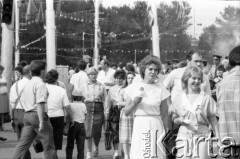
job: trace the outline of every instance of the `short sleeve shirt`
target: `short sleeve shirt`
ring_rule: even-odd
[[[48,96],[48,91],[46,85],[40,77],[34,76],[24,88],[23,93],[23,98],[25,105],[24,104],[24,109],[26,112],[29,111],[37,111],[37,104],[41,104],[40,103],[44,104],[44,112],[48,112],[48,109],[46,104]]]
[[[64,113],[63,108],[70,105],[66,91],[66,90],[56,85],[48,84],[46,85],[48,90],[49,95],[47,100],[48,112],[49,117],[55,117],[64,116]]]

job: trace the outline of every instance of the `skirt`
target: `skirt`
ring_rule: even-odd
[[[209,137],[211,133],[209,129],[206,125],[198,125],[198,132],[193,132],[184,126],[180,126],[178,134],[176,141],[176,147],[179,147],[179,149],[177,151],[177,158],[184,159],[189,159],[193,158],[200,159],[210,159],[211,157],[212,156],[208,155],[208,141],[204,140],[208,138],[210,138]],[[185,146],[183,147],[180,146]]]
[[[86,104],[87,112],[86,119],[85,123],[86,137],[97,137],[101,138],[102,127],[104,123],[104,112],[103,103],[99,102],[88,102],[84,104]]]
[[[111,106],[109,112],[108,124],[109,125],[107,130],[105,130],[111,132],[112,136],[112,140],[111,138],[113,144],[115,144],[119,143],[119,129],[120,113],[122,108],[120,108],[117,105]]]
[[[4,94],[0,94],[0,114],[7,113],[9,113],[9,101],[8,94],[6,93],[2,93]]]
[[[120,116],[119,129],[119,137],[120,143],[126,143],[131,144],[132,137],[133,123],[133,114],[132,114],[128,116],[127,117],[124,113],[124,109],[122,109],[121,112]]]
[[[55,150],[62,150],[63,135],[64,123],[64,116],[59,116],[61,117],[53,117],[49,118],[50,120],[50,122],[53,128],[53,133],[55,148]]]
[[[132,138],[130,154],[130,158],[133,159],[146,159],[144,158],[153,159],[166,159],[166,156],[165,149],[161,142],[162,137],[165,135],[164,127],[161,119],[160,116],[149,116],[145,115],[147,116],[135,116],[134,120]]]

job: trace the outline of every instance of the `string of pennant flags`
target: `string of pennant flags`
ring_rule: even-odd
[[[122,49],[101,49],[102,52],[107,53],[126,53],[130,54],[137,53],[150,53],[151,51],[151,49],[126,49],[128,50]],[[58,48],[57,51],[60,52],[70,53],[77,52],[82,53],[84,49],[84,52],[88,52],[90,49],[90,52],[93,51],[93,47],[89,47],[82,49],[84,48],[77,47],[79,48]],[[30,53],[20,53],[23,54],[36,54],[36,51],[38,51],[38,56],[39,54],[41,55],[45,54],[46,50],[46,48],[36,47],[28,47],[23,49],[26,49],[24,50]],[[164,49],[160,51],[163,53],[168,53],[166,54],[174,53],[178,53],[182,54],[183,53],[185,54],[189,52],[191,50],[164,50]],[[212,51],[206,50],[198,50],[199,52],[209,54],[216,52],[223,52],[227,50],[210,50]],[[31,53],[31,51],[34,51],[34,53]]]

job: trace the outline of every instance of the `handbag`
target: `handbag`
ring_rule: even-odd
[[[104,135],[105,133],[105,149],[107,150],[111,150],[112,148],[111,144],[112,140],[112,137],[113,135],[109,128],[109,122],[107,122],[106,129]]]
[[[178,134],[179,126],[178,128],[171,130],[170,130],[166,133],[162,139],[162,141],[161,141],[164,146],[165,147],[169,157],[171,158],[174,154],[171,154],[176,152],[171,152],[172,149],[171,146],[172,148],[171,144],[174,145]],[[170,149],[170,150],[168,149],[169,147]]]
[[[42,143],[41,143],[39,138],[37,137],[36,137],[33,142],[33,147],[36,153],[43,152],[43,148]]]

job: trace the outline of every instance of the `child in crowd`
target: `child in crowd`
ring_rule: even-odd
[[[66,152],[66,158],[68,159],[72,159],[72,157],[74,146],[74,142],[76,138],[77,149],[78,153],[77,155],[77,159],[84,159],[84,152],[85,136],[86,136],[84,123],[86,118],[87,117],[85,117],[87,113],[86,106],[83,102],[79,101],[73,101],[73,103],[70,103],[71,107],[71,109],[72,119],[73,123],[71,123],[68,131],[67,141]]]

